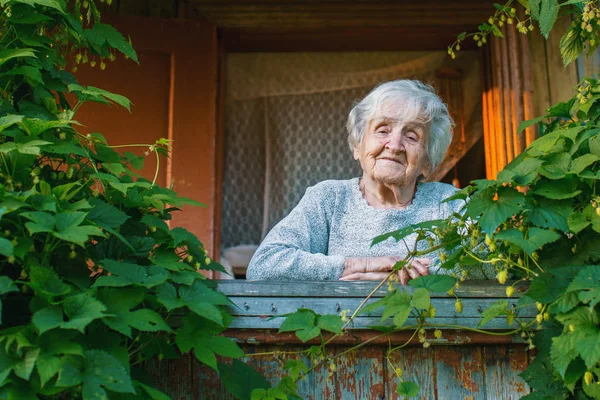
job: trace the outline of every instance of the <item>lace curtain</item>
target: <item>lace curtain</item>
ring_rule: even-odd
[[[327,179],[346,179],[361,175],[360,166],[353,158],[346,139],[345,124],[348,113],[354,103],[363,98],[377,83],[398,78],[417,78],[436,86],[436,70],[449,63],[445,52],[362,52],[358,53],[259,53],[229,54],[227,61],[227,85],[225,119],[225,147],[222,220],[222,245],[226,248],[242,244],[258,244],[270,229],[296,205],[308,187]],[[465,92],[479,91],[479,69],[476,54],[465,52],[451,65],[463,72],[462,84]],[[468,122],[476,107],[480,97],[462,96],[461,105]]]

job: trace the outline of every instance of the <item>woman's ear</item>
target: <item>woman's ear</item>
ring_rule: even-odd
[[[424,179],[428,177],[431,173],[432,171],[431,166],[431,162],[430,164],[429,160],[425,166],[422,171],[422,175],[424,178]]]
[[[360,146],[356,145],[355,144],[353,152],[353,156],[355,160],[359,160],[360,156],[360,152],[359,147]]]

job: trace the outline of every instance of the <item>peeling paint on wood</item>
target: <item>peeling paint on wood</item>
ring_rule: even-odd
[[[525,346],[518,346],[511,348],[504,346],[483,347],[483,351],[485,374],[485,385],[488,399],[498,399],[515,400],[520,398],[529,393],[529,390],[522,378],[517,375],[527,367],[527,355]]]
[[[192,359],[191,354],[185,354],[181,359],[173,360],[164,359],[160,361],[153,359],[145,363],[145,369],[158,389],[168,394],[174,400],[186,400],[197,399],[192,394],[193,375],[192,368]]]
[[[336,384],[334,397],[324,397],[343,400],[366,399],[373,399],[377,400],[386,398],[385,387],[385,361],[382,348],[365,347],[351,353],[346,354],[336,360],[336,366],[335,377]],[[347,347],[342,347],[338,349],[337,354],[340,354],[348,349]]]
[[[391,364],[396,368],[402,368],[402,380],[409,381],[419,384],[420,388],[418,399],[427,400],[436,399],[435,374],[435,352],[433,348],[413,347],[415,348],[406,348],[393,352],[390,357]],[[399,380],[389,363],[386,363],[387,372],[386,391],[388,395],[387,399],[397,398],[396,391]]]
[[[444,393],[444,398],[451,399],[486,399],[482,358],[482,348],[478,346],[450,347],[441,346],[435,348],[435,361],[437,394]]]

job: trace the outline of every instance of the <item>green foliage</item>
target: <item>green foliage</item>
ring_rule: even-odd
[[[168,223],[183,204],[201,205],[139,177],[132,169],[142,169],[145,158],[132,152],[119,153],[120,146],[111,146],[100,133],[84,135],[77,131],[76,113],[82,104],[90,101],[130,108],[129,99],[99,88],[79,86],[75,76],[66,70],[68,64],[74,73],[80,63],[100,63],[101,70],[119,54],[137,62],[137,57],[129,41],[109,25],[100,23],[100,16],[93,1],[67,3],[63,0],[2,0],[0,4],[0,148],[0,370],[0,398],[96,399],[119,398],[168,399],[163,393],[134,379],[146,359],[178,356],[191,350],[198,360],[219,371],[227,387],[239,398],[249,398],[253,387],[270,387],[262,377],[243,363],[217,364],[217,355],[235,360],[245,355],[235,342],[221,335],[232,320],[225,308],[232,303],[198,272],[202,269],[223,269],[209,258],[200,240],[183,228],[171,228]],[[154,143],[139,146],[138,153],[168,154],[169,140],[161,139]],[[316,321],[321,330],[339,331],[342,325],[324,315]],[[173,317],[174,312],[185,314],[183,320]]]
[[[479,180],[455,195],[451,202],[469,198],[461,214],[456,214],[447,219],[417,224],[375,239],[375,245],[385,238],[393,237],[397,240],[416,233],[418,242],[425,242],[426,246],[416,245],[403,262],[440,250],[441,267],[451,270],[449,276],[434,275],[421,277],[409,283],[417,289],[411,295],[395,288],[381,299],[366,305],[364,313],[383,307],[382,320],[393,318],[394,330],[414,328],[424,346],[429,345],[423,334],[436,312],[431,313],[428,291],[450,292],[475,270],[491,270],[501,284],[506,284],[507,277],[529,282],[529,289],[519,302],[519,308],[537,305],[538,314],[534,322],[522,321],[506,300],[501,300],[483,310],[478,327],[483,327],[494,318],[505,317],[509,326],[516,326],[532,348],[539,348],[540,354],[523,375],[536,391],[526,398],[565,398],[569,395],[600,399],[597,389],[600,369],[600,196],[597,189],[600,178],[600,94],[600,83],[592,79],[586,79],[577,86],[578,94],[572,99],[548,109],[544,119],[550,122],[545,125],[545,133],[500,172],[495,180]],[[415,316],[416,326],[404,326],[409,315]],[[547,3],[540,3],[540,18],[545,18]],[[511,297],[515,290],[512,285],[507,288],[507,296]],[[457,299],[456,312],[462,312],[462,303]],[[533,332],[537,329],[546,329],[544,334]]]
[[[343,323],[341,317],[337,315],[320,315],[309,309],[300,308],[295,312],[286,316],[286,318],[280,326],[279,332],[295,332],[297,336],[303,343],[320,335],[323,330],[336,334],[340,334],[342,329]]]

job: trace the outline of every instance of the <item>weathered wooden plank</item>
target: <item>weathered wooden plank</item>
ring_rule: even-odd
[[[546,43],[547,64],[548,72],[551,104],[566,101],[575,94],[574,87],[577,83],[577,71],[576,64],[572,63],[565,67],[560,52],[560,48],[559,44],[562,37],[567,30],[571,22],[570,18],[566,16],[557,20],[550,34]],[[560,79],[555,78],[560,77]]]
[[[194,379],[192,369],[192,355],[188,353],[181,358],[176,360],[164,359],[161,361],[154,359],[146,362],[144,366],[145,371],[149,374],[154,384],[160,390],[166,393],[174,400],[190,400],[198,398],[192,395],[192,385]]]
[[[441,1],[429,2],[346,2],[342,4],[332,4],[331,2],[274,4],[263,3],[243,4],[228,2],[199,3],[194,1],[189,4],[204,19],[221,27],[254,29],[277,25],[290,29],[318,29],[331,27],[396,26],[451,26],[459,23],[476,26],[487,19],[494,10],[489,4],[478,2],[447,2]],[[456,18],[448,18],[449,15],[460,16],[460,21]]]
[[[483,371],[481,347],[477,346],[470,347],[466,346],[460,347],[453,347],[441,346],[434,348],[435,357],[436,385],[436,389],[438,396],[443,393],[443,398],[452,399],[462,399],[466,398],[475,400],[482,399],[486,399],[485,384]]]
[[[514,400],[519,399],[530,392],[529,387],[519,375],[527,366],[527,354],[525,346],[521,345],[513,346],[487,346],[483,347],[483,353],[485,373],[485,386],[488,399],[499,399]]]
[[[531,64],[531,71],[533,112],[533,117],[544,115],[545,111],[551,104],[548,74],[546,54],[546,41],[538,30],[529,33],[529,48]]]
[[[393,352],[389,359],[390,363],[396,368],[402,369],[402,380],[417,383],[420,387],[418,399],[427,400],[438,398],[436,394],[434,360],[434,349],[431,347],[426,349],[420,346],[418,347],[407,347]],[[389,399],[396,398],[396,391],[399,380],[395,372],[390,365],[386,362],[386,392]]]
[[[365,399],[372,399],[376,400],[393,398],[389,394],[385,392],[385,370],[383,354],[383,349],[379,347],[365,347],[353,352],[342,355],[335,362],[336,369],[335,390],[335,396],[326,396],[322,398],[346,400]],[[339,347],[338,355],[344,352],[349,348],[345,347]]]
[[[352,346],[367,342],[369,346],[396,346],[405,343],[410,340],[414,331],[400,331],[389,334],[384,334],[374,330],[366,330],[355,329],[335,337],[329,333],[324,333],[324,338],[333,346]],[[433,329],[429,329],[426,334],[432,344],[441,345],[449,345],[482,344],[486,345],[501,344],[526,343],[519,335],[491,335],[473,331],[452,329],[442,330],[443,336],[439,339],[433,338]],[[267,344],[288,345],[296,345],[301,344],[306,345],[321,344],[321,338],[312,339],[305,343],[301,342],[293,332],[277,333],[276,329],[271,330],[267,329],[230,329],[224,334],[240,344],[259,345]],[[415,337],[410,345],[420,345]]]
[[[304,400],[319,400],[325,398],[323,395],[327,386],[327,382],[329,370],[325,365],[322,364],[315,367],[315,369],[304,378],[298,382],[298,393]],[[311,369],[312,365],[310,359],[306,356],[301,356],[307,366]],[[334,350],[328,349],[329,355]]]
[[[236,329],[278,329],[283,321],[284,317],[277,317],[270,320],[266,317],[252,316],[239,316],[234,318],[230,327]],[[436,317],[434,322],[441,325],[458,327],[459,326],[470,328],[476,328],[481,318],[448,317],[440,318]],[[375,326],[392,326],[393,322],[391,319],[381,322],[379,317],[358,317],[350,324],[349,329],[363,329]],[[512,328],[508,326],[504,318],[494,318],[483,327],[483,329],[492,330],[501,330],[514,329],[514,324]],[[416,324],[415,318],[408,318],[407,326]],[[522,318],[526,322],[531,322],[535,318]]]
[[[277,297],[307,297],[311,298],[344,297],[350,298],[354,297],[365,298],[376,288],[378,282],[363,281],[347,282],[333,281],[329,282],[319,281],[312,282],[306,281],[252,281],[218,280],[217,289],[229,297],[242,296]],[[455,292],[458,297],[493,298],[504,298],[506,287],[498,284],[495,280],[474,280],[463,282]],[[516,290],[514,297],[518,297],[527,290],[527,285],[520,282],[514,286]],[[388,293],[386,284],[375,293],[372,297],[383,297]],[[452,297],[445,293],[435,293],[431,297]],[[413,292],[414,288],[407,285],[404,290],[409,293]]]
[[[288,297],[278,298],[274,297],[265,299],[257,297],[231,297],[231,301],[236,305],[229,307],[228,311],[235,316],[259,316],[264,317],[277,316],[295,312],[299,308],[309,308],[319,314],[339,314],[341,310],[350,310],[350,314],[358,308],[363,299],[353,298],[292,298]],[[497,299],[481,299],[467,298],[462,300],[463,310],[461,314],[457,314],[455,310],[455,300],[448,298],[432,298],[432,304],[436,309],[436,317],[479,317],[484,309],[497,302]],[[534,305],[520,310],[520,316],[534,316],[538,313]],[[382,315],[384,308],[382,307],[369,313],[368,316],[378,317]],[[507,299],[509,306],[515,309],[518,303],[518,299]],[[369,299],[366,304],[371,304],[378,299]]]

